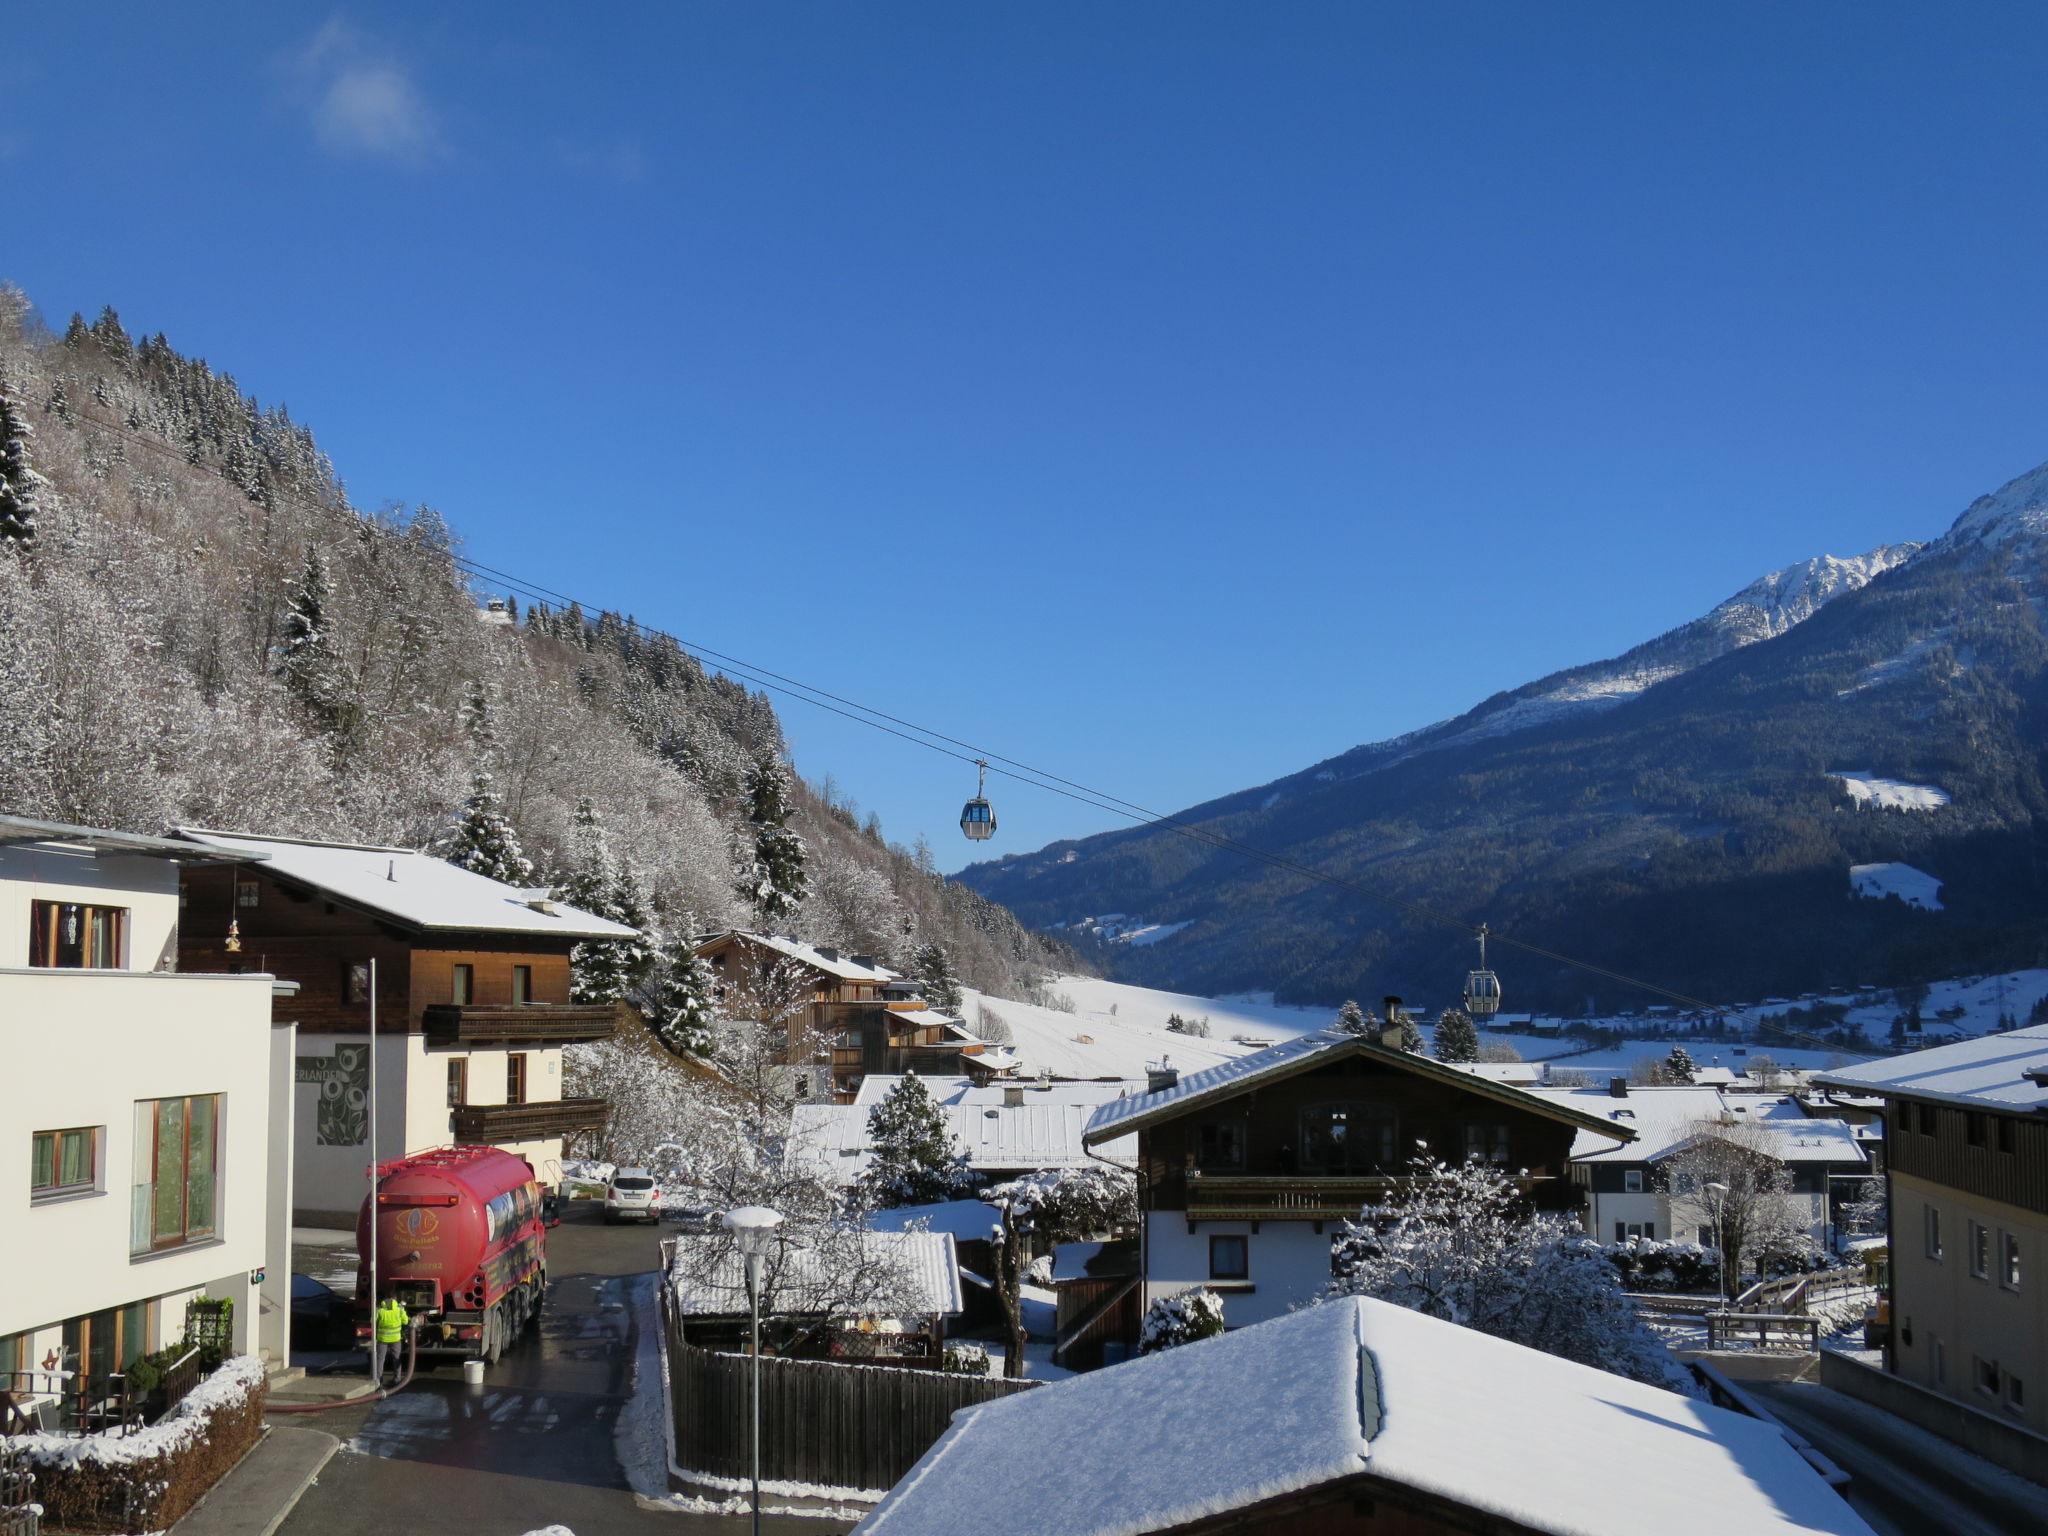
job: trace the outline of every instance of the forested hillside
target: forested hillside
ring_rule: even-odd
[[[422,846],[446,842],[464,810],[497,801],[538,880],[565,881],[590,860],[591,817],[578,838],[577,807],[588,798],[620,869],[668,932],[759,924],[903,961],[915,945],[937,941],[974,985],[1016,996],[1069,954],[1024,930],[1006,910],[935,874],[928,853],[887,844],[879,825],[801,781],[787,790],[801,891],[761,892],[759,784],[773,788],[786,743],[771,703],[613,613],[528,613],[511,625],[487,623],[456,560],[457,536],[429,506],[357,508],[306,426],[158,336],[131,338],[112,309],[54,336],[16,289],[0,295],[0,811],[147,832],[178,824]]]
[[[1697,622],[1620,657],[1531,684],[1413,736],[1358,748],[1293,775],[1183,812],[1178,819],[1365,888],[1337,889],[1157,827],[1112,833],[974,867],[960,876],[1033,923],[1053,928],[1111,912],[1146,943],[1104,946],[1098,954],[1123,979],[1213,992],[1274,987],[1286,1001],[1322,1002],[1392,991],[1440,1004],[1453,998],[1476,951],[1455,928],[1404,916],[1372,896],[1416,903],[1718,1002],[2039,965],[2048,955],[2048,863],[2043,859],[2048,741],[2048,466],[1975,503],[1944,539],[1778,572]],[[1492,952],[1514,1006],[1613,1009],[1654,1000],[1628,988],[1499,946]],[[1939,881],[1939,910],[1853,895],[1851,867],[1899,863]],[[1887,801],[1853,787],[1871,777],[1899,782]]]

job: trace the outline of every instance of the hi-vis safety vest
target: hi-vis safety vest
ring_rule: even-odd
[[[399,1342],[408,1320],[406,1309],[396,1298],[388,1298],[377,1306],[375,1314],[375,1338],[378,1343],[391,1344]]]

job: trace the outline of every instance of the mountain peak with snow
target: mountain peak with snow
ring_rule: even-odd
[[[1968,539],[1995,546],[2006,544],[2016,538],[2048,534],[2048,464],[2043,464],[2017,477],[1995,491],[1975,500],[1959,517],[1942,542],[1952,546]]]

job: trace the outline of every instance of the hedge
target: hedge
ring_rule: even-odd
[[[132,1435],[68,1436],[35,1434],[0,1439],[0,1447],[20,1451],[36,1472],[36,1499],[43,1507],[46,1527],[89,1532],[165,1531],[192,1508],[260,1439],[267,1396],[267,1375],[260,1359],[244,1356],[230,1359],[197,1386],[165,1419]]]

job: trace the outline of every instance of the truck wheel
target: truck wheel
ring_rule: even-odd
[[[503,1303],[488,1310],[485,1318],[483,1343],[485,1363],[495,1365],[502,1356],[504,1334],[503,1321]]]

